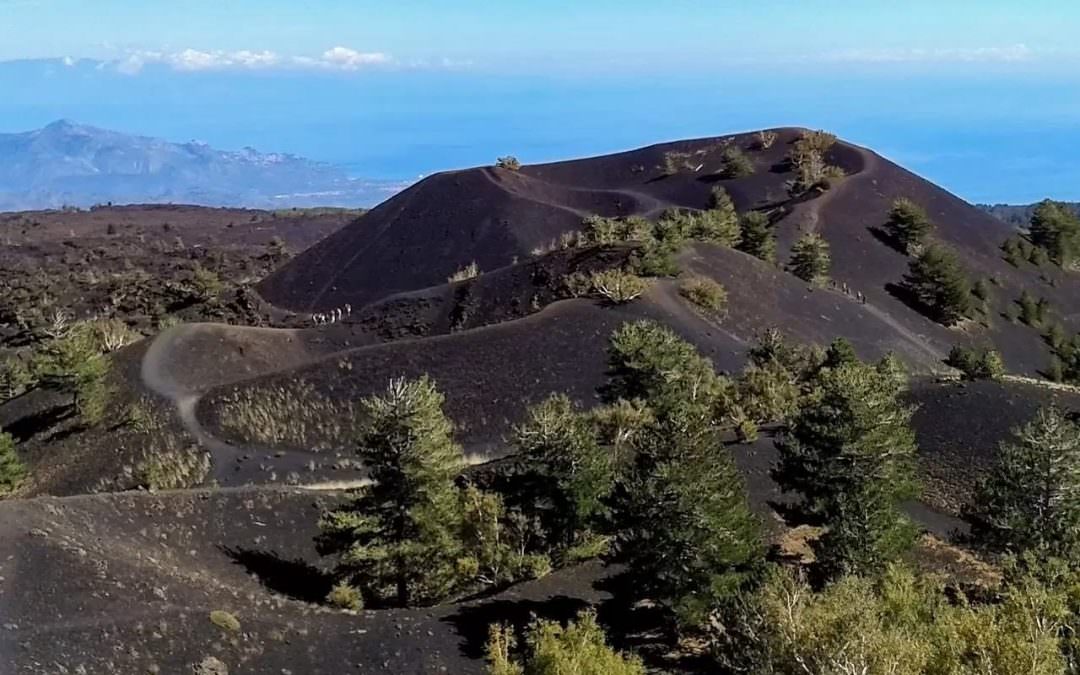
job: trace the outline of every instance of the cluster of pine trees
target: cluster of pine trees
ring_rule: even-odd
[[[1002,587],[990,596],[947,595],[940,581],[906,566],[917,532],[901,506],[918,495],[910,405],[905,404],[906,373],[895,357],[864,363],[843,339],[820,351],[790,344],[777,331],[766,333],[749,352],[750,363],[738,379],[720,375],[694,347],[657,323],[627,323],[613,334],[609,355],[611,379],[602,392],[603,404],[587,411],[560,394],[535,405],[515,432],[513,468],[483,491],[461,478],[465,462],[431,380],[398,381],[364,404],[367,423],[357,446],[375,481],[351,503],[323,514],[320,549],[337,557],[340,582],[329,599],[345,607],[430,604],[484,586],[507,584],[602,554],[622,563],[635,600],[649,600],[665,612],[675,633],[708,645],[710,658],[719,672],[802,673],[1053,673],[1073,664],[1073,628],[1080,626],[1080,577],[1073,562],[1080,551],[1080,428],[1056,408],[1043,411],[1003,446],[968,510],[976,541],[994,553],[1012,555]],[[644,672],[641,660],[612,650],[591,613],[566,626],[537,621],[519,638],[513,626],[493,626],[488,653],[493,673]],[[782,422],[774,479],[791,497],[789,523],[817,527],[811,563],[792,567],[771,562],[764,525],[752,508],[729,446],[741,420]]]

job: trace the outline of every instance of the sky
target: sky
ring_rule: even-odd
[[[727,2],[621,0],[480,2],[325,0],[188,0],[170,3],[109,0],[0,0],[0,133],[31,129],[61,118],[180,141],[198,139],[227,149],[250,145],[265,151],[285,151],[343,165],[359,176],[397,179],[489,161],[497,154],[515,153],[525,161],[542,161],[622,149],[659,141],[782,125],[823,127],[876,150],[973,201],[1028,201],[1046,196],[1080,200],[1080,20],[1080,3],[1070,1],[774,0]]]

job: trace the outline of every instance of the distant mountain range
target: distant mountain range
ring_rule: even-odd
[[[270,208],[301,206],[372,206],[406,186],[399,182],[351,179],[340,168],[288,154],[262,153],[248,147],[236,152],[217,150],[201,142],[175,143],[160,139],[126,134],[61,120],[34,131],[0,135],[0,210],[46,209],[67,206],[85,207],[105,203],[173,203]]]

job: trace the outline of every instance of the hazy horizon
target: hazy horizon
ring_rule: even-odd
[[[1080,157],[1061,149],[1080,147],[1080,56],[1068,27],[1080,9],[1060,2],[1033,2],[1021,9],[999,0],[980,3],[979,13],[919,0],[898,8],[883,2],[866,3],[857,13],[838,5],[792,7],[772,0],[752,9],[729,2],[706,7],[601,2],[567,8],[543,0],[506,6],[471,1],[450,8],[420,1],[387,8],[367,2],[320,2],[308,10],[275,0],[256,5],[247,0],[224,6],[197,0],[179,8],[133,6],[121,0],[103,0],[91,9],[68,0],[6,0],[10,39],[0,43],[0,132],[26,131],[63,117],[99,127],[182,142],[198,139],[218,148],[290,153],[342,167],[355,177],[401,181],[444,170],[490,163],[498,155],[513,154],[528,163],[616,152],[657,142],[778,126],[824,127],[853,142],[865,145],[972,202],[1032,202],[1046,197],[1080,201]],[[44,30],[64,18],[62,28]]]

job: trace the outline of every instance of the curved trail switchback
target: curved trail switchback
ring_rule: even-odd
[[[173,355],[184,346],[185,342],[217,324],[181,324],[166,330],[154,337],[142,359],[140,377],[145,387],[171,404],[184,428],[199,446],[211,454],[213,468],[211,477],[219,485],[227,485],[238,462],[246,456],[267,455],[281,456],[282,452],[275,448],[235,445],[217,437],[206,429],[198,419],[197,406],[210,386],[198,387],[180,381],[173,375]],[[330,480],[314,483],[291,486],[307,490],[332,491],[353,489],[371,484],[368,477],[346,480]],[[490,462],[492,457],[482,453],[465,453],[465,463],[471,466]],[[295,460],[324,459],[316,452],[291,450],[284,454]],[[290,329],[246,329],[239,330],[274,330],[287,331]],[[313,357],[311,361],[316,361],[321,357]]]
[[[219,485],[226,484],[240,459],[245,456],[270,455],[277,453],[274,449],[235,445],[218,438],[205,429],[197,417],[197,406],[205,392],[205,388],[196,388],[181,382],[173,375],[170,361],[174,352],[188,340],[206,328],[208,324],[182,324],[165,330],[154,338],[143,358],[141,366],[141,380],[148,389],[172,404],[182,425],[199,446],[210,453],[212,461],[212,478]],[[341,490],[359,487],[369,484],[370,480],[366,478],[296,486],[304,489]],[[298,459],[312,459],[318,457],[314,452],[292,451],[286,454]]]

